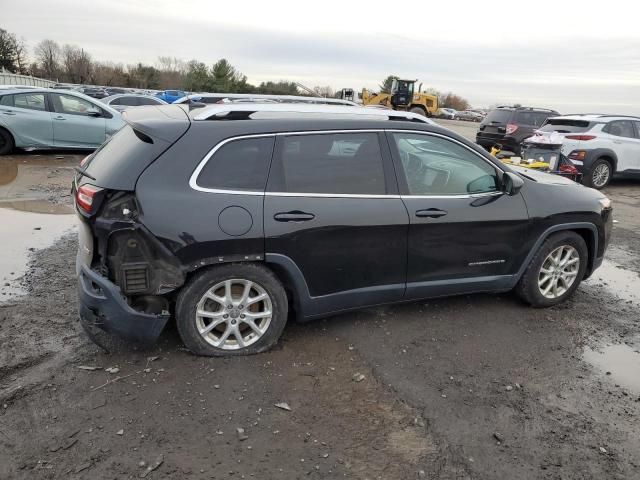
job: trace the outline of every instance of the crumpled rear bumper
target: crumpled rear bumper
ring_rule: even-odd
[[[148,314],[137,311],[130,307],[126,302],[117,286],[104,277],[93,271],[86,265],[81,265],[78,274],[78,288],[80,320],[87,326],[96,327],[123,338],[149,344],[156,341],[170,318],[170,314]]]

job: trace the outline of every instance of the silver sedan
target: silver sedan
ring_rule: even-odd
[[[45,149],[49,148],[72,149],[95,149],[124,125],[120,113],[112,108],[96,100],[79,93],[66,90],[35,89],[31,90],[0,90],[0,155],[9,153],[14,147],[28,149]]]
[[[121,112],[133,107],[151,105],[165,105],[168,103],[159,98],[141,94],[117,94],[101,99],[100,101]]]

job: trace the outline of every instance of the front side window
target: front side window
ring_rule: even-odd
[[[197,178],[197,186],[205,188],[225,190],[250,191],[264,191],[271,158],[273,150],[274,137],[260,137],[234,140],[221,146],[207,162]]]
[[[631,138],[635,138],[635,134],[633,125],[631,121],[625,120],[620,121],[614,121],[610,123],[604,130],[611,135],[615,136]]]
[[[401,163],[409,195],[463,195],[495,192],[499,190],[498,174],[495,168],[477,154],[459,144],[444,138],[428,135],[405,133],[394,133],[393,137]]]
[[[45,101],[45,97],[43,93],[39,93],[35,94],[18,94],[14,95],[14,106],[18,108],[22,108],[26,109],[44,111],[46,110]]]
[[[273,163],[269,190],[278,192],[368,195],[386,195],[386,189],[383,164],[377,133],[355,133],[293,135],[283,137],[281,156]]]
[[[97,113],[102,114],[102,110],[97,106],[90,102],[84,99],[70,95],[58,94],[53,94],[53,100],[54,108],[57,113],[71,114],[76,115],[87,115],[91,113]]]

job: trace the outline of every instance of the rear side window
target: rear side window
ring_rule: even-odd
[[[296,193],[350,194],[383,195],[386,191],[383,164],[377,133],[342,133],[340,134],[318,134],[287,136],[283,138],[281,156],[273,163],[269,191]]]
[[[573,133],[576,133],[588,131],[591,127],[591,122],[583,120],[561,119],[555,119],[551,118],[538,130],[545,132]]]
[[[550,115],[550,113],[543,112],[527,111],[520,111],[516,113],[515,121],[517,124],[531,126],[536,127],[540,127]]]
[[[158,105],[162,104],[162,103],[152,98],[138,97],[137,98],[138,104],[141,105]]]
[[[7,95],[0,97],[0,105],[5,106],[13,106],[13,95]]]
[[[14,95],[14,106],[18,108],[22,108],[26,109],[43,111],[46,109],[45,104],[44,94],[39,93],[37,94],[18,94]]]
[[[603,130],[611,135],[630,138],[635,138],[635,134],[633,125],[631,121],[627,120],[623,120],[621,121],[614,121],[609,123]]]
[[[128,96],[130,97],[118,97],[120,98],[114,100],[111,104],[119,105],[132,106],[137,106],[139,105],[137,97],[132,97]]]
[[[486,117],[483,123],[488,124],[504,124],[508,123],[511,118],[513,111],[509,110],[496,109],[490,112]]]
[[[264,191],[271,158],[273,150],[274,137],[260,137],[234,140],[221,146],[207,162],[197,178],[197,186],[205,188],[227,190],[250,191]]]

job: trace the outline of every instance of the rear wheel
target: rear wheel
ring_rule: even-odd
[[[606,159],[598,159],[592,166],[591,170],[584,178],[585,185],[597,189],[601,189],[608,185],[611,179],[613,172],[612,164]]]
[[[192,279],[180,292],[176,305],[176,322],[181,337],[187,348],[195,354],[209,356],[243,355],[261,352],[275,345],[283,330],[286,323],[288,310],[286,294],[281,284],[272,272],[260,265],[248,264],[230,264],[204,271]]]
[[[588,258],[588,250],[584,239],[577,233],[569,231],[555,234],[549,237],[543,244],[535,255],[517,286],[515,290],[524,301],[535,307],[548,307],[561,303],[573,294],[582,280],[586,271]]]
[[[0,155],[5,155],[11,152],[15,146],[13,138],[11,134],[7,130],[0,128]]]
[[[428,117],[428,115],[425,109],[419,106],[415,106],[410,109],[410,112]]]

